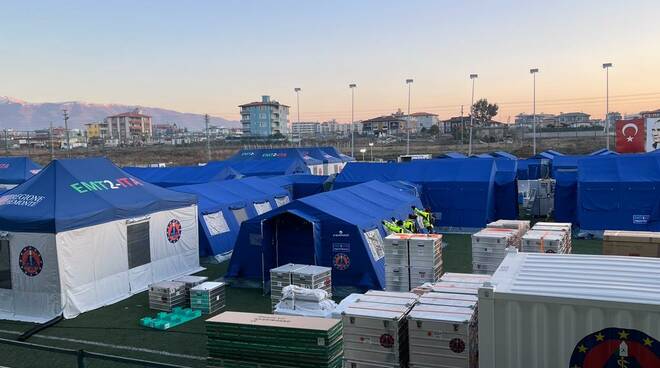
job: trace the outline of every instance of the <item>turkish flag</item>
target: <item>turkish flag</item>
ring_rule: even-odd
[[[621,120],[616,122],[616,142],[615,146],[616,152],[623,153],[640,153],[645,152],[646,134],[645,123],[645,119],[634,119],[630,120]]]

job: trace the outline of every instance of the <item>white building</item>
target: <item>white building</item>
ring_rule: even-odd
[[[104,121],[107,126],[109,138],[116,139],[122,142],[130,141],[136,139],[142,139],[151,137],[153,133],[152,128],[152,120],[151,116],[142,114],[139,109],[135,109],[134,111],[106,117]]]

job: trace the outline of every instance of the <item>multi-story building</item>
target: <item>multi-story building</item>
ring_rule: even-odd
[[[311,137],[316,136],[320,134],[320,122],[291,122],[292,132],[293,137]]]
[[[264,95],[261,102],[253,102],[239,106],[241,115],[242,130],[244,135],[257,136],[269,136],[277,134],[288,135],[289,113],[289,106],[281,104],[278,102],[270,99],[270,96]]]
[[[515,125],[520,126],[529,127],[531,128],[534,121],[534,116],[536,117],[537,127],[545,126],[553,124],[555,122],[556,116],[552,114],[541,113],[535,114],[528,114],[522,113],[515,116],[515,122],[514,120]]]
[[[152,136],[152,119],[150,116],[142,114],[139,109],[136,109],[131,112],[128,112],[106,117],[104,122],[108,127],[108,137],[112,139],[116,139],[121,142],[125,142],[139,139],[142,140]]]
[[[406,132],[406,126],[408,122],[404,116],[399,114],[391,114],[393,115],[382,116],[362,121],[361,123],[363,132],[370,135],[394,135],[401,134]],[[412,131],[416,131],[415,122],[411,120],[408,125],[409,129]]]
[[[646,111],[640,112],[641,117],[644,118],[660,118],[660,109],[656,109],[658,110]]]
[[[86,123],[85,128],[88,139],[103,139],[109,137],[108,123],[104,122],[94,122],[90,123]]]
[[[320,123],[320,134],[326,136],[339,134],[339,130],[337,121],[333,119],[334,120],[327,121]]]
[[[590,115],[585,113],[579,112],[571,112],[569,113],[561,113],[555,117],[556,124],[563,126],[570,126],[568,127],[582,125],[590,122]]]
[[[435,125],[437,126],[439,122],[437,113],[435,114],[424,112],[418,112],[410,114],[410,119],[416,122],[416,127],[421,130],[423,128],[428,129]],[[405,114],[403,118],[406,118]]]

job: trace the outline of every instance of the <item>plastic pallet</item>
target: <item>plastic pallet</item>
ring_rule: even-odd
[[[159,312],[155,318],[149,317],[145,317],[140,320],[140,325],[151,328],[162,330],[166,330],[188,322],[197,318],[201,317],[202,313],[198,310],[194,310],[187,308],[183,309],[179,307],[175,307],[171,313]]]

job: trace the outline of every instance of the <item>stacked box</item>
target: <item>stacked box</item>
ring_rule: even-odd
[[[517,234],[513,241],[513,245],[520,250],[520,245],[522,237],[530,228],[530,221],[524,220],[498,220],[487,224],[487,228],[494,228],[516,230]]]
[[[567,254],[571,252],[566,237],[566,233],[561,231],[535,230],[529,230],[523,237],[522,247],[521,252],[544,253],[550,253]]]
[[[439,281],[441,282],[431,283],[426,285],[429,289],[429,293],[449,293],[453,294],[474,295],[478,295],[478,290],[481,286],[481,283],[449,282],[451,281]]]
[[[190,289],[190,304],[192,309],[201,310],[203,314],[214,314],[226,306],[225,289],[225,282],[205,282]]]
[[[342,320],[344,328],[344,367],[354,368],[371,367],[406,367],[408,360],[408,344],[406,315],[411,308],[406,305],[358,302],[349,305],[342,314]]]
[[[331,269],[332,268],[312,265],[296,269],[291,271],[291,284],[294,285],[309,289],[317,289],[324,290],[331,299],[332,295]]]
[[[437,305],[444,306],[449,306],[476,309],[478,298],[476,295],[460,294],[445,292],[430,292],[420,297],[418,301],[419,304]]]
[[[645,257],[655,257],[660,258],[660,232],[623,231],[615,231],[607,230],[604,232],[603,251],[604,255],[638,256]]]
[[[507,247],[515,247],[516,238],[519,232],[516,230],[501,228],[486,228],[472,235],[472,255],[473,273],[478,274],[492,274],[497,268],[505,257]]]
[[[158,310],[167,312],[171,312],[176,306],[185,306],[186,302],[185,284],[178,282],[165,281],[165,282],[154,283],[149,286],[149,305],[150,309]]]
[[[562,232],[566,239],[565,241],[567,245],[566,253],[572,253],[572,223],[544,222],[537,222],[532,228],[532,230],[555,231]]]
[[[386,290],[406,292],[425,283],[436,281],[442,273],[442,236],[434,234],[391,234],[386,238],[384,243],[385,265]]]
[[[292,284],[291,272],[298,269],[306,267],[307,265],[289,263],[285,265],[274,268],[270,270],[271,297],[271,301],[273,308],[281,300],[282,294],[282,290],[284,287]]]
[[[489,281],[493,278],[491,275],[476,274],[458,273],[446,273],[441,276],[440,281],[456,282],[469,283],[481,283]]]
[[[408,319],[409,351],[410,355],[409,368],[416,368],[476,368],[478,364],[477,339],[478,335],[475,309],[471,308],[439,305],[418,304],[409,312]]]
[[[194,287],[199,285],[208,280],[208,277],[202,276],[183,276],[172,281],[183,283],[185,286],[186,301],[186,305],[190,305],[190,289]]]
[[[286,367],[307,368],[340,368],[342,364],[343,341],[341,321],[335,319],[233,312],[224,312],[206,321],[209,356],[207,360],[208,367],[222,367],[282,368]]]

